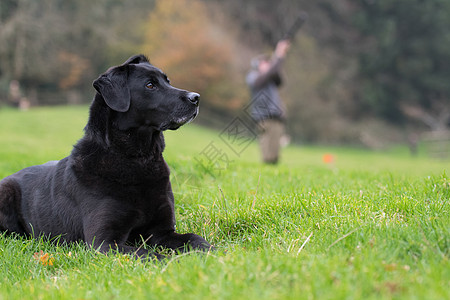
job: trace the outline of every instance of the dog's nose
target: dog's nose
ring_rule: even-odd
[[[192,92],[189,92],[187,95],[187,99],[193,104],[197,106],[199,105],[200,95],[200,94]]]

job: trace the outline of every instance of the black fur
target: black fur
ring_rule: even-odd
[[[196,234],[180,234],[175,232],[174,199],[169,178],[169,169],[162,155],[165,145],[162,131],[177,128],[195,118],[198,112],[199,95],[194,93],[172,87],[163,72],[149,63],[144,55],[130,57],[124,64],[111,68],[92,83],[97,92],[90,108],[90,114],[84,136],[74,147],[71,155],[61,160],[26,168],[0,181],[0,230],[35,236],[44,235],[52,237],[59,236],[66,242],[82,240],[103,252],[113,249],[126,253],[134,253],[138,256],[157,255],[135,245],[148,238],[148,244],[183,250],[187,247],[207,251],[211,246],[206,240]]]

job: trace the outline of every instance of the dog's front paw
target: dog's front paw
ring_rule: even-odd
[[[193,250],[197,250],[207,252],[215,250],[215,247],[213,246],[204,239],[198,235],[192,234],[192,235],[187,244],[188,248],[192,249]]]

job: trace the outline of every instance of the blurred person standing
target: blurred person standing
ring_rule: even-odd
[[[272,57],[265,55],[260,55],[251,61],[252,69],[248,74],[246,78],[247,85],[249,86],[252,98],[251,107],[251,115],[253,119],[258,125],[259,137],[259,141],[263,162],[269,164],[278,164],[280,154],[281,140],[285,131],[285,113],[279,93],[278,89],[282,83],[281,75],[280,74],[283,61],[290,47],[290,40],[282,40],[278,42]]]
[[[14,107],[18,108],[22,110],[26,110],[30,107],[30,103],[27,98],[22,96],[22,94],[19,81],[13,79],[10,83],[9,87],[8,100],[8,104]]]
[[[8,104],[14,107],[18,108],[20,104],[20,100],[22,96],[20,89],[20,85],[18,81],[16,80],[12,80],[9,85],[8,102]]]

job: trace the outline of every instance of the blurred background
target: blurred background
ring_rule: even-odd
[[[420,139],[448,140],[450,123],[450,0],[320,0],[316,1],[300,0],[127,0],[0,0],[0,106],[16,103],[24,108],[30,106],[80,104],[89,104],[94,95],[93,80],[110,66],[121,64],[132,54],[145,53],[152,63],[165,71],[174,86],[198,92],[202,95],[201,113],[196,122],[202,125],[222,129],[237,115],[241,114],[251,100],[245,81],[252,57],[261,53],[271,53],[277,41],[281,39],[300,11],[307,11],[310,17],[293,42],[284,67],[285,84],[281,91],[288,113],[288,129],[293,141],[298,143],[349,144],[381,149],[393,144],[408,144],[413,152]]]

